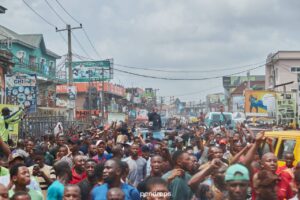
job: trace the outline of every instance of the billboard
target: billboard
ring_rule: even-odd
[[[244,76],[224,76],[223,79],[223,87],[228,90],[231,88],[235,88],[244,82],[251,81],[263,81],[265,80],[265,76],[261,75],[258,75],[254,76],[248,76],[250,77]]]
[[[106,82],[104,82],[104,91],[112,94],[121,96],[125,96],[125,88],[122,86],[121,86]],[[72,85],[76,87],[76,93],[86,93],[91,85],[87,82],[82,82],[78,83],[73,83]],[[68,93],[68,87],[70,87],[66,84],[62,85],[57,85],[56,88],[56,93],[59,94],[63,94]],[[97,91],[102,91],[102,83],[100,82],[97,82],[93,83],[93,86],[96,87]]]
[[[266,91],[260,91],[246,90],[245,93],[245,112],[247,116],[257,116],[274,117],[275,119],[276,105],[276,101],[275,94],[274,92]]]
[[[15,123],[17,124],[11,124],[8,126],[9,134],[9,138],[16,142],[18,138],[19,123]],[[5,107],[7,107],[12,111],[11,114],[17,112],[19,110],[19,106],[7,104],[0,104],[0,110],[1,110]]]
[[[98,80],[100,81],[105,80],[109,80],[113,78],[113,73],[112,60],[104,60],[100,61],[84,61],[72,62],[72,68],[73,78],[74,82],[86,82]]]
[[[121,121],[125,122],[126,120],[126,115],[123,113],[108,113],[108,124],[111,124],[113,122],[117,122]]]
[[[296,125],[296,118],[297,120],[296,111],[296,106],[297,108],[296,99],[296,93],[276,93],[276,114],[277,124],[287,125],[292,124]]]
[[[221,93],[217,94],[211,94],[207,95],[207,97],[208,103],[213,104],[224,104],[224,106],[226,102],[225,99],[225,95]]]
[[[235,112],[244,112],[245,108],[245,97],[243,96],[233,96],[232,99],[232,111]]]
[[[36,112],[37,102],[37,96],[36,75],[34,74],[16,74],[14,75],[6,75],[5,78],[5,85],[6,95],[8,99],[6,100],[11,104],[29,106],[29,113]]]

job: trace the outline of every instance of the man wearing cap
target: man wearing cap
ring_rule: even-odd
[[[250,182],[249,173],[248,169],[244,166],[240,164],[234,164],[229,167],[226,171],[225,176],[225,180],[228,193],[228,200],[246,200],[247,198],[247,191]]]
[[[8,107],[4,107],[1,112],[2,112],[2,116],[0,118],[0,136],[4,142],[8,143],[9,133],[9,129],[8,131],[9,125],[17,123],[22,119],[21,116],[24,113],[24,109],[23,108],[19,108],[19,109],[17,112],[10,114],[11,112]]]
[[[231,161],[229,160],[233,157],[232,156],[230,152],[227,148],[227,140],[224,138],[223,138],[219,140],[219,145],[223,152],[223,159],[228,160],[226,161]]]
[[[23,156],[17,153],[14,153],[10,155],[8,159],[9,168],[17,164],[24,164],[24,160],[25,160]],[[2,184],[6,186],[6,187],[10,189],[12,187],[10,179],[10,174],[8,173],[7,175],[3,176],[0,177],[0,184]],[[31,180],[29,186],[28,184],[28,188],[33,190],[37,190],[41,191],[41,189],[38,183],[35,179],[35,178],[31,176]]]
[[[105,153],[106,145],[106,144],[103,140],[99,140],[96,142],[97,150],[98,154],[92,158],[98,162],[96,163],[103,163],[108,160],[112,158],[112,155],[110,154]]]

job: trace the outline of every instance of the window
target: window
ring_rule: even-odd
[[[266,142],[262,144],[262,155],[266,153],[270,152],[270,150],[269,146]],[[274,152],[278,141],[278,138],[271,138],[272,140],[272,145]]]
[[[24,60],[26,56],[26,52],[22,51],[18,51],[16,55],[19,60],[20,63],[24,63]]]
[[[294,152],[294,149],[296,144],[296,140],[290,139],[284,139],[286,140],[282,140],[278,153],[278,158],[279,160],[283,160],[285,153],[290,152]]]
[[[46,61],[44,58],[40,58],[40,65],[43,66],[45,65]]]
[[[35,56],[31,56],[30,54],[29,59],[29,63],[32,67],[33,66],[36,64],[36,57]]]
[[[300,73],[300,67],[298,66],[296,67],[291,67],[291,69],[290,69],[292,73]]]
[[[54,65],[54,61],[49,61],[49,68],[52,69],[53,69]]]

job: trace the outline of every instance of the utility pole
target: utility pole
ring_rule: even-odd
[[[159,89],[154,89],[154,96],[155,94],[154,101],[155,101],[154,104],[155,108],[157,105],[157,91],[159,91]]]
[[[79,27],[73,27],[72,29],[71,25],[67,24],[65,29],[58,29],[56,26],[56,32],[67,31],[68,39],[68,74],[68,85],[69,87],[73,85],[73,81],[72,64],[72,48],[71,31],[75,29],[82,29],[82,25],[81,23]],[[72,121],[74,120],[75,106],[75,101],[73,102],[74,101],[70,99],[70,94],[69,96],[69,103],[71,104],[71,108],[69,110],[69,120]]]
[[[162,95],[160,98],[160,112],[162,112],[163,105],[163,101],[164,97]]]
[[[104,68],[102,68],[102,77],[101,84],[102,82],[101,91],[101,108],[102,122],[104,126],[105,121],[104,119],[105,115],[104,117],[105,114],[104,109],[104,104],[105,106],[104,101]]]
[[[251,88],[250,81],[250,71],[248,71],[247,74],[247,89],[250,89]]]

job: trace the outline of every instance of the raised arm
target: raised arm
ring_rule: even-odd
[[[221,161],[218,159],[213,159],[211,163],[210,163],[202,170],[198,172],[190,179],[188,183],[189,187],[194,191],[196,191],[199,184],[200,183],[208,176],[211,174],[214,169],[216,169],[221,166],[222,161]]]
[[[260,144],[263,142],[264,138],[264,136],[265,132],[263,131],[260,132],[256,135],[256,139],[254,143],[249,150],[245,156],[245,160],[242,163],[248,167],[250,167],[251,162],[253,161],[258,148],[259,148]]]

